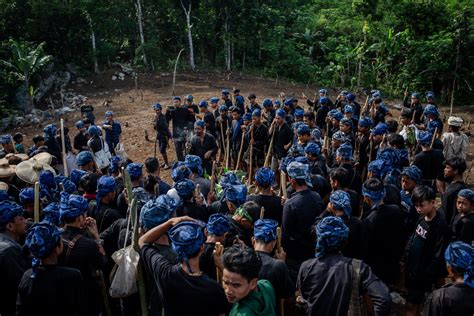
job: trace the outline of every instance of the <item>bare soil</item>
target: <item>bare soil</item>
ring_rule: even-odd
[[[127,153],[132,160],[141,162],[154,155],[154,134],[152,121],[155,116],[151,106],[157,102],[165,106],[171,103],[172,96],[192,94],[196,103],[203,99],[208,99],[214,96],[219,97],[221,89],[228,89],[239,88],[244,97],[253,92],[257,95],[259,104],[265,98],[277,98],[281,92],[299,99],[300,105],[307,106],[302,94],[312,97],[319,87],[301,85],[275,79],[264,78],[248,75],[232,76],[212,74],[192,73],[177,74],[174,94],[172,90],[172,73],[150,74],[139,73],[136,85],[133,78],[127,76],[124,81],[111,79],[115,70],[108,70],[98,75],[86,78],[86,83],[70,85],[67,89],[88,97],[89,101],[95,108],[96,121],[100,123],[104,116],[105,111],[112,110],[117,121],[121,122],[123,132],[122,137]],[[31,127],[18,127],[8,132],[13,133],[19,131],[25,134],[25,145],[30,146],[32,137],[36,134],[42,134],[42,127]],[[64,116],[65,124],[70,130],[69,134],[72,140],[76,132],[74,124],[80,117],[80,110]],[[454,109],[454,114],[463,118],[466,123],[474,119],[471,107],[458,107]],[[391,106],[401,104],[401,100],[388,100],[388,104],[394,117],[398,119],[399,111]],[[171,162],[176,161],[176,156],[171,141],[167,152]],[[470,154],[468,158],[469,167],[471,166],[474,152],[472,141],[470,147]],[[170,171],[162,171],[162,177],[169,181]],[[446,118],[449,114],[449,109],[441,108],[442,116]],[[469,170],[469,182],[474,182],[473,170]],[[365,97],[360,95],[357,102],[364,103]],[[338,92],[330,91],[330,95],[333,100]],[[147,129],[150,141],[145,141],[145,131]],[[470,134],[470,130],[466,128],[466,132]],[[158,154],[160,161],[162,156]],[[124,126],[127,121],[128,127]]]

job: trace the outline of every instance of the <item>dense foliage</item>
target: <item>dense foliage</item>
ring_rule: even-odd
[[[147,71],[170,70],[177,54],[183,47],[189,55],[186,18],[183,9],[191,4],[191,20],[195,62],[198,71],[227,70],[227,64],[233,72],[251,72],[273,77],[286,78],[307,84],[338,88],[356,89],[378,87],[387,95],[401,96],[409,84],[409,91],[433,91],[439,96],[438,103],[449,104],[454,86],[455,104],[473,104],[472,84],[474,79],[473,65],[474,37],[472,32],[474,3],[470,0],[418,1],[380,0],[329,1],[319,0],[181,0],[100,0],[0,0],[0,59],[11,60],[10,39],[28,43],[32,48],[45,41],[45,52],[55,57],[55,65],[75,64],[90,72],[94,71],[94,56],[101,71],[114,62],[129,62]],[[0,73],[0,100],[12,100],[15,89],[21,83],[3,69]],[[141,44],[137,16],[137,1],[141,2],[145,44]],[[95,35],[97,48],[94,55],[91,42],[92,31]],[[183,58],[180,66],[185,68],[187,59]]]

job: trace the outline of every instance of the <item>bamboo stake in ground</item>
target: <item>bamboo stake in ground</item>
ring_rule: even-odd
[[[34,189],[34,221],[35,223],[39,222],[40,217],[39,208],[40,204],[39,193],[39,182],[35,182]]]
[[[263,206],[262,205],[260,212],[260,219],[264,219],[265,210]]]
[[[269,145],[267,154],[265,159],[264,166],[265,167],[269,167],[271,154],[274,140],[276,132],[276,130],[275,132],[276,127],[272,122],[273,127],[271,140]]]
[[[62,155],[63,157],[63,164],[64,176],[66,177],[70,176],[69,175],[67,164],[67,160],[65,144],[64,122],[64,121],[61,117],[60,123],[61,133]]]
[[[241,160],[242,155],[243,147],[244,142],[245,134],[246,133],[242,132],[241,141],[238,155],[236,164],[234,170],[238,170]]]
[[[282,194],[285,199],[286,201],[288,197],[287,194],[287,187],[286,174],[284,172],[280,172],[280,182],[282,190]]]

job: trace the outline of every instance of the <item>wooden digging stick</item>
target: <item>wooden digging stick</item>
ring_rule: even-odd
[[[249,172],[247,180],[247,184],[250,186],[252,182],[253,164],[253,144],[250,144],[249,155],[249,160],[250,158],[249,165]]]
[[[238,155],[236,164],[234,170],[238,170],[241,160],[243,150],[243,146],[245,135],[244,131],[243,133],[242,131],[241,141]]]
[[[286,174],[284,172],[280,172],[280,182],[282,190],[283,197],[287,200],[287,187]]]
[[[431,144],[430,143],[430,148],[433,148],[434,142],[436,138],[438,130],[438,127],[436,127],[432,137]]]
[[[64,176],[66,177],[70,176],[69,175],[67,164],[67,160],[65,144],[64,124],[64,120],[62,117],[60,120],[61,135],[62,153],[63,159],[63,164]]]
[[[277,250],[280,254],[281,250],[281,227],[277,227]],[[283,316],[284,316],[284,299],[279,299],[279,303],[280,315]]]
[[[260,218],[261,220],[264,219],[265,211],[264,207],[262,205],[260,212]]]
[[[216,256],[222,256],[223,246],[220,242],[216,242],[215,246]],[[222,284],[222,272],[216,265],[216,281],[220,284]]]
[[[226,154],[226,162],[225,160],[226,165],[225,165],[228,171],[230,168],[230,128],[228,128],[226,132],[227,134]]]
[[[368,104],[369,96],[368,97],[367,95],[366,100],[364,104],[363,108],[361,112],[361,114],[365,116],[366,114]]]
[[[34,221],[35,223],[39,222],[40,217],[39,208],[40,204],[39,189],[39,182],[35,182],[34,187]]]
[[[212,166],[212,168],[210,180],[210,192],[214,192],[215,185],[216,181],[216,176],[217,162],[215,161],[213,161]]]
[[[221,140],[219,145],[220,153],[220,155],[221,157],[223,153],[225,156],[225,141],[223,127],[223,121],[221,116],[220,128]]]
[[[273,126],[272,135],[268,150],[265,160],[264,165],[264,167],[269,167],[271,154],[274,140],[276,132],[275,133],[276,126]]]

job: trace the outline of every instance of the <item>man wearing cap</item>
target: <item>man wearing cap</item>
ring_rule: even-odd
[[[57,128],[55,124],[49,124],[43,129],[45,141],[45,145],[47,148],[47,152],[52,155],[55,159],[53,159],[51,166],[55,166],[57,164],[62,164],[62,154],[61,147],[58,142],[56,138],[57,132]]]
[[[423,315],[472,315],[474,312],[474,248],[469,244],[461,242],[453,242],[447,248],[444,255],[449,276],[452,282],[432,292],[426,301],[424,306]]]
[[[443,163],[445,158],[441,150],[433,149],[431,146],[432,138],[432,134],[426,131],[419,131],[416,137],[418,142],[422,149],[422,151],[417,154],[414,159],[413,164],[417,166],[422,172],[422,184],[427,185],[436,190],[443,192]]]
[[[320,103],[320,105],[317,110],[315,119],[316,121],[316,125],[321,129],[326,129],[327,127],[326,122],[326,118],[328,114],[330,107],[331,103],[329,99],[326,97],[321,97],[318,102]]]
[[[245,112],[245,101],[244,97],[240,94],[240,89],[235,89],[232,91],[235,105],[236,106],[239,108],[242,114]]]
[[[198,105],[197,105],[192,101],[194,101],[194,97],[193,96],[189,94],[190,95],[186,95],[185,100],[185,105],[192,115],[198,114],[200,112],[199,109]],[[192,124],[194,122],[193,120]]]
[[[89,172],[93,172],[95,167],[94,162],[94,158],[91,152],[89,151],[82,151],[77,155],[76,159],[76,163],[78,167],[79,170],[81,170]]]
[[[231,116],[232,114],[231,135],[231,147],[230,152],[233,163],[236,164],[237,162],[242,140],[242,136],[243,130],[247,126],[243,127],[244,122],[241,116],[243,112],[237,106],[233,106]],[[235,166],[237,170],[240,166]],[[242,148],[243,152],[246,148]]]
[[[246,130],[245,137],[245,141],[249,149],[247,155],[247,163],[250,163],[251,159],[253,166],[257,167],[263,166],[265,157],[265,148],[268,143],[269,139],[268,133],[268,129],[261,121],[261,110],[257,108],[252,112],[252,123]],[[250,157],[250,145],[253,145],[253,152],[252,157]]]
[[[265,120],[264,123],[267,127],[268,129],[274,120],[276,113],[272,100],[268,98],[265,98],[262,103],[263,109],[263,116]]]
[[[461,158],[455,157],[446,160],[444,170],[444,180],[446,181],[447,185],[441,197],[441,207],[439,210],[444,216],[448,224],[451,224],[456,213],[456,202],[458,194],[461,190],[466,188],[468,186],[464,181],[464,174],[467,168],[466,161]]]
[[[320,195],[316,192],[310,190],[311,184],[308,165],[294,161],[289,164],[286,170],[289,178],[290,183],[295,192],[285,203],[283,208],[282,231],[282,244],[287,252],[287,264],[289,268],[293,282],[295,283],[297,274],[300,266],[302,262],[312,257],[314,252],[314,248],[311,236],[311,226],[315,219],[323,212],[323,204]]]
[[[116,121],[114,121],[113,117],[114,115],[112,111],[106,111],[105,114],[106,121],[103,122],[102,127],[105,131],[105,139],[109,147],[110,152],[114,155],[115,155],[115,147],[119,144],[120,140],[120,137],[122,132],[120,123]]]
[[[174,199],[166,195],[161,195],[154,199],[149,200],[141,209],[139,222],[143,233],[145,233],[169,220],[170,218],[175,217],[175,212],[178,205]],[[150,245],[151,251],[158,253],[166,260],[172,264],[177,263],[177,255],[171,246],[170,240],[165,233],[152,243]],[[154,278],[152,271],[147,270],[148,284],[151,286],[149,300],[149,315],[160,315],[163,306]]]
[[[27,230],[26,221],[23,215],[23,209],[17,204],[8,200],[0,202],[0,275],[2,282],[0,289],[0,295],[2,303],[0,305],[0,315],[15,316],[15,303],[18,286],[23,274],[29,265],[27,259],[23,254],[22,249],[19,243],[20,239],[25,235]]]
[[[233,106],[232,101],[230,97],[230,92],[227,90],[225,89],[221,91],[221,98],[224,102],[224,105],[229,109]]]
[[[168,128],[168,122],[165,116],[162,111],[162,107],[160,103],[156,103],[153,107],[155,112],[154,125],[154,130],[157,132],[156,139],[159,145],[159,151],[163,158],[163,164],[160,166],[164,169],[169,169],[169,164],[168,157],[166,151],[168,144],[169,138],[172,136]]]
[[[370,132],[372,125],[372,120],[367,117],[361,117],[358,122],[356,142],[355,146],[357,155],[359,156],[355,157],[356,161],[356,166],[357,170],[363,174],[365,174],[365,169],[367,166],[369,159],[370,136]]]
[[[75,123],[76,129],[77,127],[78,132],[75,136],[73,142],[73,148],[78,152],[87,151],[88,149],[87,143],[88,139],[86,135],[86,129],[82,120],[80,120]]]
[[[327,91],[326,89],[320,89],[318,92],[318,97],[313,100],[311,100],[304,96],[306,99],[307,104],[311,107],[309,108],[313,108],[313,111],[316,111],[322,106],[323,102],[321,102],[322,97],[323,98],[326,98],[326,104],[329,108],[333,108],[333,102],[328,98]]]
[[[423,107],[422,107],[419,93],[415,92],[412,92],[410,102],[408,99],[408,92],[406,92],[405,91],[403,104],[404,108],[412,109],[410,110],[415,111],[414,117],[414,121],[411,123],[418,124],[416,125],[421,124],[421,120],[423,112]]]
[[[94,107],[90,104],[88,104],[87,99],[88,98],[84,98],[81,106],[80,107],[81,114],[83,119],[87,119],[92,123],[90,124],[94,125],[95,117],[93,113],[94,109]]]
[[[176,191],[180,199],[180,204],[176,211],[177,216],[188,216],[201,221],[206,222],[209,217],[209,210],[203,202],[204,198],[202,196],[198,196],[195,192],[196,186],[192,180],[188,179],[184,179],[174,184],[174,188]]]
[[[208,133],[209,133],[215,138],[217,137],[216,126],[214,114],[209,111],[208,108],[208,102],[205,100],[201,100],[199,103],[200,112],[203,113],[203,120],[205,123],[206,129]]]
[[[259,279],[264,279],[270,281],[274,289],[277,300],[282,298],[285,299],[292,297],[294,294],[295,287],[290,276],[289,270],[285,264],[286,253],[284,252],[283,247],[279,250],[275,248],[277,244],[277,232],[278,222],[274,220],[265,218],[257,220],[254,225],[253,236],[252,241],[253,247],[257,255],[260,259],[262,263],[262,267],[259,274]],[[275,257],[271,255],[275,249]]]
[[[214,255],[214,251],[216,243],[218,242],[222,245],[227,245],[226,240],[227,237],[232,230],[231,221],[230,217],[225,214],[218,213],[210,216],[206,225],[206,241],[204,245],[204,252],[200,258],[200,266],[203,272],[207,274],[211,278],[216,280],[216,268]]]
[[[316,258],[308,260],[302,264],[298,277],[297,287],[297,301],[306,311],[308,315],[345,315],[349,312],[356,314],[364,313],[358,299],[353,300],[352,297],[359,298],[361,293],[367,293],[374,304],[375,315],[385,315],[389,313],[392,300],[388,289],[382,281],[374,274],[369,266],[359,260],[345,257],[341,253],[349,234],[349,230],[341,218],[330,216],[322,219],[316,226],[317,241],[316,246]],[[359,280],[358,284],[353,280]]]
[[[375,178],[371,178],[364,183],[362,191],[365,203],[367,203],[371,210],[370,214],[363,220],[364,238],[366,244],[363,248],[362,259],[371,267],[374,272],[383,282],[389,286],[394,285],[398,279],[399,275],[399,263],[402,256],[407,237],[404,228],[404,215],[398,205],[388,205],[384,204],[385,188],[383,182],[379,179]]]
[[[399,133],[404,139],[405,140],[405,144],[410,148],[410,151],[413,151],[416,145],[416,135],[418,131],[418,130],[415,124],[414,125],[412,121],[413,115],[413,110],[407,108],[403,108],[400,115],[401,119],[402,127],[401,131]]]
[[[343,117],[343,115],[341,111],[337,109],[334,109],[329,111],[327,117],[326,116],[326,121],[330,123],[329,137],[330,136],[331,136],[338,131],[339,131],[340,125],[340,121]]]
[[[212,159],[216,156],[218,148],[215,138],[211,134],[206,132],[205,127],[205,123],[201,120],[197,120],[194,124],[194,135],[191,139],[191,148],[189,153],[193,155],[199,156],[202,160],[202,166],[208,174],[212,174]]]
[[[345,106],[347,103],[347,97],[348,93],[346,90],[342,90],[337,97],[335,102],[334,104],[334,108],[336,109],[343,110]]]
[[[272,151],[272,160],[271,164],[273,172],[276,172],[280,163],[282,158],[286,157],[288,149],[291,147],[293,139],[294,134],[291,128],[285,120],[286,113],[283,109],[278,109],[275,113],[275,118],[269,129],[269,134],[275,133],[274,137],[274,141]]]
[[[216,281],[209,278],[200,268],[199,260],[204,250],[204,243],[205,239],[203,229],[199,224],[188,217],[174,217],[146,232],[139,240],[139,246],[141,250],[141,257],[146,268],[152,276],[157,287],[166,315],[218,315],[227,311],[227,305],[224,291]],[[179,263],[175,265],[171,263],[150,245],[168,232],[173,248],[177,254]]]
[[[377,153],[380,148],[382,144],[382,140],[384,140],[384,134],[387,134],[388,130],[387,125],[384,123],[379,123],[372,129],[371,133],[371,137],[372,145],[371,147],[369,143],[368,149],[368,156],[371,157],[371,161],[375,160],[377,155]]]
[[[221,105],[218,111],[219,115],[216,119],[216,130],[218,137],[218,146],[220,150],[219,159],[222,160],[224,159],[226,151],[227,139],[227,133],[231,133],[232,121],[228,114],[229,108],[225,105]]]
[[[443,144],[443,153],[446,159],[457,157],[461,158],[466,159],[466,155],[468,151],[469,139],[467,135],[460,131],[463,123],[463,119],[459,117],[451,116],[448,119],[448,132],[443,133],[441,140]]]
[[[193,175],[191,180],[197,185],[198,183],[200,187],[200,191],[204,197],[208,197],[207,196],[210,191],[211,184],[209,180],[204,177],[204,170],[202,164],[202,159],[198,156],[189,154],[185,158],[184,162],[186,167],[190,169]]]
[[[173,101],[174,107],[167,107],[166,115],[166,119],[168,122],[173,121],[173,139],[175,147],[177,158],[181,162],[184,158],[184,152],[186,140],[186,130],[189,129],[189,124],[192,124],[195,120],[194,114],[190,112],[187,108],[182,106],[181,102],[181,98],[178,96],[174,96]]]
[[[360,115],[361,108],[360,104],[356,101],[355,102],[356,97],[355,94],[351,93],[348,93],[347,97],[346,97],[348,102],[345,108],[344,107],[344,112],[346,112],[347,106],[347,105],[351,106],[353,111],[351,112],[353,117],[354,117],[358,118]]]
[[[59,266],[58,263],[58,257],[63,250],[63,244],[61,238],[61,232],[55,225],[41,221],[30,228],[25,243],[26,247],[34,257],[32,267],[25,272],[19,285],[16,311],[16,315],[22,316],[33,315],[61,315],[67,310],[67,315],[79,316],[84,314],[84,282],[80,270]]]
[[[311,176],[316,175],[321,175],[326,178],[327,174],[327,169],[325,156],[321,155],[321,146],[319,143],[311,142],[305,147],[304,151],[305,155],[308,159],[309,163],[309,169]]]
[[[93,218],[87,217],[88,203],[84,197],[76,195],[71,195],[61,192],[60,215],[61,221],[65,223],[64,230],[61,237],[64,245],[63,250],[58,259],[60,265],[80,270],[83,278],[87,298],[85,301],[87,311],[87,315],[96,315],[100,310],[100,284],[98,281],[96,270],[105,268],[107,262],[107,258],[103,246],[103,240],[100,239],[96,222]]]

